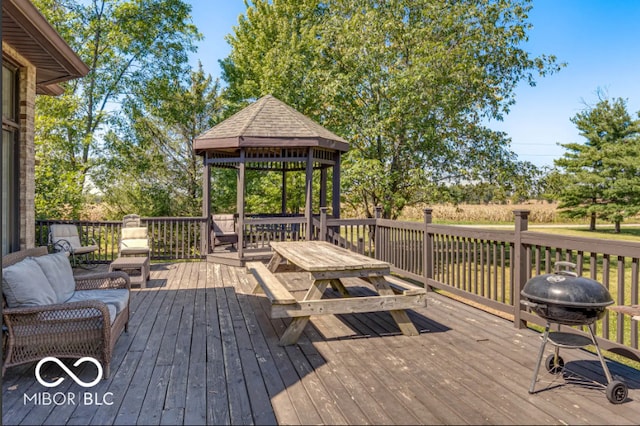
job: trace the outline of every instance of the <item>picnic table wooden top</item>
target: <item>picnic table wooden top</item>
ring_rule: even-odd
[[[276,253],[302,269],[309,272],[332,271],[348,271],[361,270],[390,271],[390,264],[361,254],[356,253],[329,243],[321,241],[298,241],[296,242],[271,242],[271,246]]]

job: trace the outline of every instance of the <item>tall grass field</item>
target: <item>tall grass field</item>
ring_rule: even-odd
[[[434,223],[447,224],[471,224],[475,225],[490,224],[514,224],[514,210],[526,210],[530,212],[528,218],[529,223],[537,225],[551,224],[555,225],[566,224],[577,225],[581,224],[588,225],[588,219],[571,219],[561,214],[557,203],[537,202],[532,202],[521,204],[460,204],[456,205],[450,204],[441,204],[406,207],[398,219],[410,221],[423,220],[424,208],[432,208],[432,218]],[[623,221],[622,226],[626,224],[640,224],[640,215]],[[612,223],[598,220],[597,227],[606,228],[613,225]]]

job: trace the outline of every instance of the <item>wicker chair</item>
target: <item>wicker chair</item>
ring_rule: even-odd
[[[5,359],[2,370],[3,375],[8,367],[39,361],[47,356],[78,359],[84,357],[92,357],[101,362],[105,379],[109,378],[112,353],[115,344],[122,331],[128,331],[129,309],[128,302],[113,319],[107,304],[95,299],[35,306],[19,307],[8,307],[7,297],[3,290],[3,318],[6,329],[3,338]],[[122,272],[88,274],[74,278],[76,286],[74,290],[97,290],[130,289],[129,277]],[[47,247],[39,247],[8,254],[2,258],[3,269],[30,257],[37,257],[47,255]]]

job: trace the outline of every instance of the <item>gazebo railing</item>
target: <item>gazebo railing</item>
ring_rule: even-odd
[[[256,215],[252,215],[245,218],[243,223],[244,231],[244,246],[247,251],[256,250],[268,250],[270,241],[297,241],[307,239],[307,230],[306,219],[302,216],[290,216],[282,215],[276,216]]]

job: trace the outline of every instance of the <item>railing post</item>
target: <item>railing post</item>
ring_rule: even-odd
[[[515,220],[514,245],[513,268],[513,280],[512,285],[514,309],[514,326],[517,328],[525,328],[527,323],[521,319],[520,293],[527,279],[526,248],[522,242],[522,232],[528,231],[528,220],[529,210],[514,210]]]
[[[380,251],[381,249],[381,243],[379,233],[380,235],[378,221],[382,216],[382,206],[375,206],[375,215],[376,223],[375,221],[374,240],[374,258],[381,260],[381,255]]]
[[[433,209],[429,208],[425,208],[423,211],[424,215],[424,227],[423,250],[423,264],[424,284],[427,291],[431,291],[433,289],[428,284],[429,279],[433,279],[433,263],[432,242],[432,238],[429,232],[429,226],[432,222],[432,215]]]
[[[320,207],[320,230],[318,238],[321,241],[326,241],[328,240],[327,235],[327,207]]]
[[[209,246],[210,248],[210,230],[212,229],[211,218],[210,213],[201,224],[201,255],[205,259],[210,252]]]

